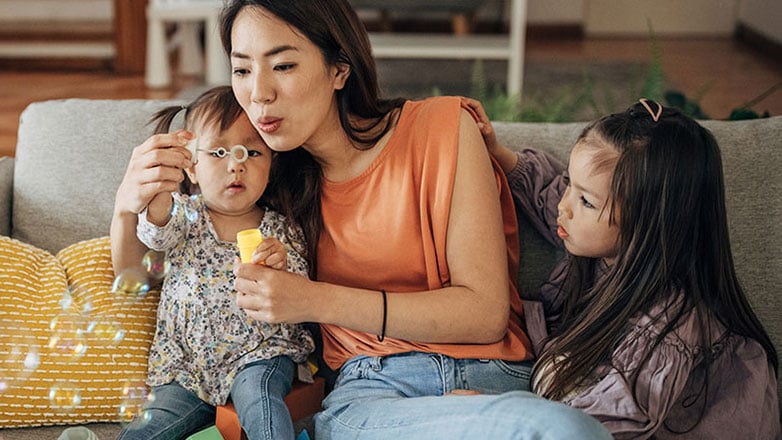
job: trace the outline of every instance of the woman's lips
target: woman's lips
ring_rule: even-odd
[[[281,118],[265,118],[258,120],[257,125],[259,129],[263,132],[269,134],[275,132],[281,126],[282,120]]]
[[[563,240],[569,237],[569,235],[567,231],[560,225],[558,225],[557,234]]]

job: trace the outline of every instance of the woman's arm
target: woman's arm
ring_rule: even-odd
[[[535,228],[549,241],[559,247],[563,246],[556,233],[557,206],[567,185],[565,165],[552,156],[541,151],[525,148],[515,152],[499,142],[490,120],[480,102],[469,98],[461,98],[463,103],[477,116],[477,123],[488,151],[499,164],[507,176],[512,195],[518,207],[530,221]]]
[[[116,194],[114,211],[111,224],[110,235],[113,267],[116,274],[129,267],[138,266],[147,248],[137,239],[136,230],[138,219],[137,215],[159,194],[176,191],[183,178],[182,169],[191,166],[190,153],[185,147],[193,135],[189,132],[182,130],[173,133],[153,135],[134,149],[125,174]]]
[[[446,253],[451,276],[451,287],[412,294],[388,292],[386,336],[424,342],[457,343],[491,343],[500,340],[506,332],[510,307],[508,266],[497,182],[479,130],[472,118],[466,111],[461,111],[456,171],[447,234]],[[322,283],[255,265],[242,264],[236,268],[236,288],[240,293],[238,302],[252,318],[273,322],[302,322],[309,321],[333,324],[359,331],[380,334],[382,325],[383,307],[381,292]]]

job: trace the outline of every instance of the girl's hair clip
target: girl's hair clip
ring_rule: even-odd
[[[651,116],[654,122],[658,122],[664,108],[660,104],[655,101],[651,101],[658,106],[657,112],[654,112],[648,102],[650,101],[644,98],[641,98],[639,101],[645,108]]]

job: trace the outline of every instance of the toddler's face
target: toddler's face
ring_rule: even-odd
[[[558,234],[563,240],[566,248],[572,255],[596,258],[605,258],[610,264],[615,259],[618,245],[619,231],[618,224],[609,224],[610,196],[610,187],[613,176],[613,165],[609,170],[595,168],[595,155],[598,149],[585,145],[588,140],[579,141],[571,152],[568,168],[569,185],[558,206]]]
[[[271,151],[255,130],[246,115],[242,114],[234,123],[221,133],[217,125],[202,127],[200,131],[195,130],[198,137],[198,161],[189,173],[190,179],[198,185],[205,202],[211,211],[233,216],[247,213],[255,209],[256,204],[267,187],[271,163]],[[243,145],[247,151],[247,158],[242,163],[231,150],[234,145]],[[216,153],[221,148],[225,150]]]

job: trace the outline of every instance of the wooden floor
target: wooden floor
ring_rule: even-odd
[[[782,60],[748,45],[729,38],[713,39],[661,39],[659,43],[662,54],[663,71],[672,86],[692,97],[698,97],[705,112],[714,118],[726,118],[730,110],[743,104],[782,81]],[[176,78],[173,86],[165,89],[149,89],[144,86],[143,75],[119,76],[103,68],[97,67],[86,71],[39,69],[31,69],[18,63],[12,68],[0,66],[0,155],[14,155],[19,116],[30,102],[71,97],[117,99],[144,98],[172,98],[182,89],[197,83],[196,78]],[[525,60],[529,64],[537,62],[632,61],[648,62],[650,57],[649,41],[645,39],[531,39],[527,41]],[[778,89],[754,108],[760,111],[767,110],[773,115],[782,115],[782,87]]]

